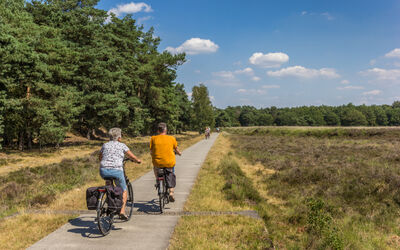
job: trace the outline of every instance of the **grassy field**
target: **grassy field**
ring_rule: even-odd
[[[9,171],[4,175],[0,176],[0,229],[0,249],[23,249],[35,242],[61,225],[67,222],[71,215],[61,215],[43,214],[39,215],[25,214],[30,209],[47,211],[62,210],[86,210],[85,191],[87,187],[103,185],[104,181],[100,177],[98,171],[98,152],[100,144],[88,152],[82,151],[82,155],[76,156],[75,154],[67,155],[63,154],[64,158],[60,161],[51,159],[54,155],[58,160],[58,154],[66,150],[78,151],[72,148],[49,152],[43,157],[43,152],[27,152],[28,157],[34,157],[37,153],[37,161],[54,163],[36,166],[16,167],[14,171]],[[125,142],[134,153],[142,159],[143,163],[139,165],[129,162],[125,169],[131,181],[151,170],[151,159],[148,151],[150,137],[140,137],[138,138],[126,138]],[[180,148],[184,149],[202,139],[197,133],[188,133],[176,136]],[[23,228],[39,232],[26,238]],[[17,212],[21,213],[17,217],[3,219],[4,217]],[[24,160],[25,154],[20,157]]]
[[[399,211],[400,201],[400,129],[394,128],[297,128],[255,127],[255,128],[232,128],[221,138],[219,146],[214,148],[200,173],[198,180],[186,206],[186,210],[194,210],[231,211],[243,209],[253,209],[258,211],[266,228],[266,233],[261,233],[261,226],[255,231],[254,227],[260,221],[253,221],[249,223],[239,222],[242,226],[240,232],[252,234],[252,240],[247,241],[247,236],[243,234],[244,245],[227,237],[238,225],[234,221],[232,225],[221,223],[227,219],[219,216],[212,219],[201,217],[183,217],[180,221],[171,242],[171,250],[193,246],[222,249],[235,248],[268,248],[273,246],[279,249],[400,249]],[[208,245],[217,238],[218,245]],[[205,232],[215,232],[208,236]],[[207,240],[199,239],[199,235]],[[240,218],[247,220],[251,218]]]

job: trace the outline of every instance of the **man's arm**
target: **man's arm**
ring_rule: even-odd
[[[180,156],[181,156],[182,153],[181,152],[178,148],[177,146],[174,150],[174,152]]]

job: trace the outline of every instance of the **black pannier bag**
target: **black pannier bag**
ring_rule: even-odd
[[[86,198],[87,206],[88,210],[96,210],[97,206],[97,202],[100,194],[98,190],[98,187],[89,187],[86,191]]]
[[[165,168],[166,174],[166,180],[167,188],[175,188],[176,184],[176,175],[173,173],[172,168]]]
[[[119,213],[122,207],[123,201],[123,190],[121,187],[115,186],[106,186],[107,198],[107,202],[109,210]]]

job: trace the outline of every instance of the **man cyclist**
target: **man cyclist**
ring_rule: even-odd
[[[165,168],[167,173],[167,184],[169,185],[169,189],[170,201],[173,202],[175,201],[174,195],[174,191],[175,183],[171,180],[175,177],[174,173],[176,160],[175,158],[175,154],[181,155],[181,152],[179,151],[176,139],[172,136],[167,135],[167,127],[166,123],[159,123],[157,127],[157,131],[158,135],[151,137],[150,144],[150,149],[151,153],[154,173],[157,180],[158,169]]]
[[[123,168],[123,162],[125,155],[132,160],[138,163],[141,163],[141,160],[135,156],[125,144],[121,142],[121,128],[112,128],[109,130],[110,142],[104,143],[100,151],[99,157],[100,163],[100,174],[102,178],[113,178],[117,179],[116,184],[123,189],[123,205],[120,212],[120,218],[125,220],[128,218],[125,214],[125,208],[127,200],[127,187],[124,175]]]

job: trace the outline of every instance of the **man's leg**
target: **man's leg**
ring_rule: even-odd
[[[173,202],[175,201],[174,194],[174,187],[171,187],[170,189],[169,187],[169,191],[170,201]],[[175,171],[175,167],[174,167],[170,170],[172,170],[172,173],[169,173],[171,180],[170,180],[172,183],[172,176],[173,176]]]

